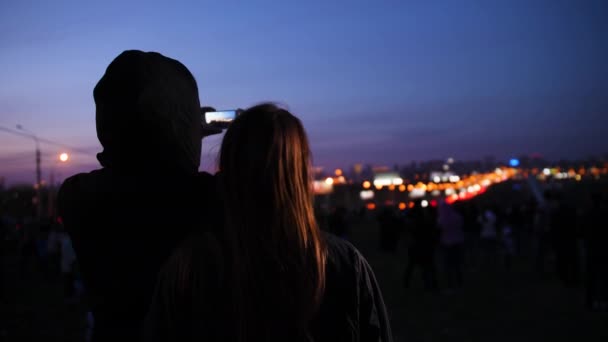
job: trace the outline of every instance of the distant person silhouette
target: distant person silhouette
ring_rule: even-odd
[[[556,204],[553,199],[554,195],[551,191],[548,190],[544,192],[543,197],[544,201],[537,206],[535,216],[534,214],[533,229],[535,243],[534,246],[536,261],[536,269],[541,276],[545,274],[547,259],[552,254],[552,250],[551,233],[552,235],[551,222],[552,213],[555,209]]]
[[[466,266],[471,269],[476,269],[479,265],[479,251],[480,239],[481,225],[478,220],[479,214],[477,206],[473,201],[466,201],[453,204],[460,208],[463,216],[463,229],[465,237],[465,257],[464,257]]]
[[[482,226],[480,233],[481,243],[485,265],[493,268],[496,264],[496,260],[498,251],[498,232],[497,227],[498,217],[494,210],[488,208],[480,215],[480,222]]]
[[[587,216],[584,238],[585,238],[586,258],[586,277],[585,281],[586,295],[586,304],[588,309],[596,311],[608,311],[608,272],[605,271],[608,264],[608,200],[599,193],[593,193],[591,196],[592,207]]]
[[[394,209],[390,207],[383,207],[377,217],[379,228],[379,249],[384,252],[395,253],[398,247],[399,237],[402,230],[403,222]]]
[[[578,241],[579,234],[577,224],[576,210],[570,204],[566,202],[566,199],[562,193],[554,194],[555,205],[555,209],[552,213],[551,220],[551,233],[554,252],[555,250],[555,263],[557,276],[566,287],[575,287],[578,285],[580,276],[579,272]]]
[[[192,237],[172,257],[160,276],[156,294],[144,331],[145,340],[178,341],[188,340],[209,341],[391,341],[391,331],[381,292],[371,268],[365,259],[351,244],[328,233],[322,234],[314,218],[310,150],[305,131],[300,121],[287,111],[270,104],[262,104],[246,110],[229,127],[222,143],[219,161],[219,188],[225,203],[226,226],[223,234],[204,233]]]
[[[412,275],[415,269],[419,268],[422,274],[423,281],[425,290],[433,292],[438,290],[436,271],[436,262],[435,257],[439,236],[439,232],[437,228],[437,222],[435,213],[432,208],[422,208],[421,201],[417,201],[415,206],[410,212],[410,217],[408,224],[409,228],[410,242],[408,248],[408,259],[403,278],[403,284],[405,288],[409,288]]]
[[[201,111],[196,81],[187,68],[179,62],[154,52],[125,51],[113,60],[94,89],[97,135],[103,149],[97,156],[102,168],[86,174],[78,174],[67,179],[61,187],[58,198],[60,214],[72,241],[95,323],[93,341],[134,340],[140,336],[141,325],[153,294],[158,272],[162,264],[180,242],[193,228],[205,229],[218,214],[214,177],[208,174],[198,173],[201,151],[201,139],[203,135]]]
[[[342,206],[337,206],[334,210],[330,215],[328,219],[329,232],[339,237],[343,238],[347,238],[348,230],[347,213],[346,209]]]
[[[441,245],[443,249],[444,264],[446,275],[448,291],[452,291],[462,286],[463,278],[464,244],[465,240],[463,228],[463,217],[453,208],[444,201],[441,201],[438,209],[438,226],[441,232],[440,239]]]

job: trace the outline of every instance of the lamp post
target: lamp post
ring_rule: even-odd
[[[37,136],[32,132],[27,130],[21,125],[17,125],[16,128],[24,132],[28,136],[34,140],[36,149],[35,151],[36,167],[36,182],[35,189],[36,187],[37,209],[37,215],[40,219],[42,215],[41,190],[41,154],[39,144],[39,140]]]
[[[70,159],[70,155],[64,152],[60,154],[51,167],[50,175],[50,179],[48,193],[48,216],[52,218],[55,214],[55,207],[54,203],[55,195],[55,167],[57,164],[66,163]]]

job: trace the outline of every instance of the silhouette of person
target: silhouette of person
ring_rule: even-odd
[[[178,244],[195,227],[199,229],[209,226],[218,214],[214,176],[198,172],[203,134],[202,117],[196,81],[187,68],[180,62],[157,53],[131,50],[123,52],[113,60],[94,89],[97,136],[104,150],[96,156],[103,168],[84,174],[74,175],[64,182],[58,195],[59,212],[72,242],[95,323],[92,339],[96,341],[121,340],[134,340],[140,336],[141,325],[152,297],[159,269]]]
[[[221,236],[210,232],[195,235],[179,248],[162,271],[144,331],[145,340],[267,341],[391,341],[391,331],[381,292],[371,268],[365,259],[350,243],[331,234],[321,232],[314,218],[309,145],[301,121],[285,110],[270,104],[262,104],[244,111],[228,129],[221,146],[218,182],[225,209],[225,227]]]
[[[408,247],[408,260],[403,279],[403,285],[408,289],[413,271],[418,267],[421,271],[425,290],[434,291],[438,290],[436,275],[436,264],[435,257],[439,236],[439,232],[437,228],[437,221],[433,208],[423,208],[418,200],[415,206],[411,211],[410,226],[410,243]]]
[[[555,263],[557,275],[564,285],[568,287],[577,287],[579,280],[579,263],[577,245],[578,236],[576,210],[568,204],[562,194],[559,193],[554,195],[556,208],[552,213],[551,220],[551,230],[553,246],[555,253]]]
[[[592,207],[588,214],[585,224],[585,232],[584,236],[586,251],[586,275],[585,279],[586,299],[586,304],[588,309],[593,310],[604,311],[608,310],[608,275],[606,271],[606,266],[608,263],[608,230],[606,229],[608,225],[608,201],[599,193],[593,193],[591,196]]]
[[[328,219],[329,232],[339,237],[346,238],[348,233],[347,213],[345,208],[342,206],[338,206],[330,215]]]
[[[378,215],[377,219],[379,227],[379,247],[381,251],[392,253],[395,253],[398,247],[399,235],[402,229],[402,221],[393,208],[389,207],[384,207]]]
[[[463,264],[464,235],[463,226],[464,219],[457,211],[448,205],[445,201],[441,201],[438,210],[438,225],[441,231],[440,240],[444,253],[444,265],[446,273],[448,291],[451,291],[462,286],[463,280],[462,270]]]

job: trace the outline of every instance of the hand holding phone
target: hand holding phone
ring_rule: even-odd
[[[231,110],[217,111],[212,107],[201,107],[202,117],[201,127],[202,133],[202,137],[204,137],[222,133],[222,131],[228,127],[230,123],[242,111],[241,109]]]

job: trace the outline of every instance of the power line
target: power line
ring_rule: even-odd
[[[61,147],[69,150],[73,153],[78,153],[90,155],[95,154],[95,152],[87,151],[83,149],[76,148],[62,143],[47,139],[36,136],[28,133],[22,132],[0,125],[0,131],[2,131],[16,135],[29,138],[36,138],[39,142]]]

